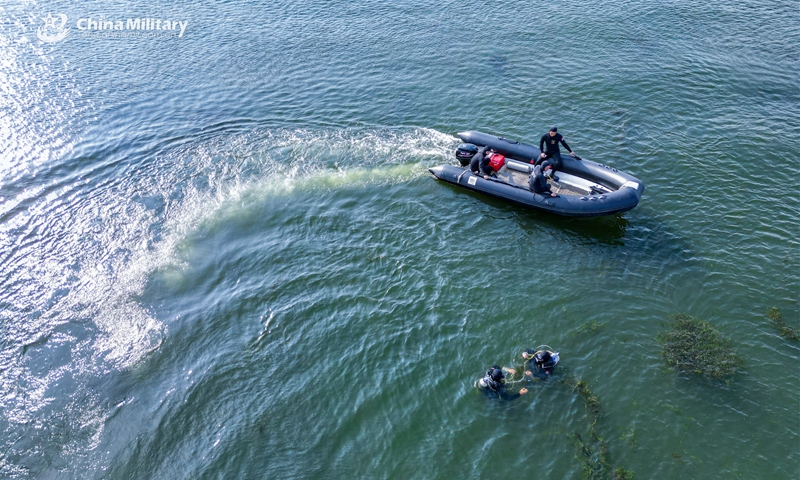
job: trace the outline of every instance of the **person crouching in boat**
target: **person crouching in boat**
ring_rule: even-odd
[[[525,375],[542,379],[547,379],[552,373],[559,360],[559,353],[540,348],[536,350],[532,349],[525,350],[522,355],[526,362],[526,367],[529,369],[525,371]]]
[[[517,372],[513,369],[505,368],[495,365],[488,370],[484,377],[476,382],[476,386],[488,396],[500,398],[502,400],[513,400],[527,393],[527,388],[521,388],[518,393],[509,393],[506,389],[506,377],[505,372],[513,374]]]
[[[478,175],[480,174],[481,164],[483,163],[486,156],[486,147],[478,148],[478,152],[473,155],[470,161],[470,170],[473,174]]]
[[[545,177],[545,173],[552,172],[553,167],[547,160],[539,165],[535,166],[529,180],[529,187],[531,191],[544,195],[548,195],[552,197],[558,196],[553,192]]]
[[[493,168],[491,163],[495,152],[493,149],[486,150],[486,146],[482,148],[472,158],[470,164],[470,169],[474,175],[482,175],[484,179],[488,179],[495,173],[495,169]]]

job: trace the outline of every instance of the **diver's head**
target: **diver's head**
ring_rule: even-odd
[[[552,169],[553,167],[553,165],[548,161],[546,161],[541,164],[542,170],[542,172],[547,172],[548,169]]]
[[[496,382],[501,382],[504,378],[504,373],[501,367],[497,366],[493,367],[492,368],[488,373],[491,378]]]
[[[546,350],[542,350],[542,351],[537,352],[534,358],[537,364],[543,365],[548,363],[551,362],[552,358],[550,353]]]

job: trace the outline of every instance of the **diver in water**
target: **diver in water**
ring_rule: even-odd
[[[540,379],[548,379],[560,359],[558,352],[554,352],[540,347],[537,349],[527,349],[522,355],[526,362],[526,366],[530,369],[525,371],[525,375],[533,377],[534,376]]]
[[[506,378],[505,371],[513,375],[517,372],[512,369],[505,368],[495,365],[488,370],[484,377],[477,382],[477,387],[489,396],[499,398],[503,400],[513,400],[527,393],[528,389],[524,388],[520,389],[518,393],[513,394],[506,391]]]

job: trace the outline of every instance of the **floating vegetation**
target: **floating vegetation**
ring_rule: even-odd
[[[576,433],[571,436],[578,450],[578,453],[575,458],[581,463],[585,479],[594,480],[608,479],[608,475],[610,469],[607,458],[607,449],[604,448],[604,444],[601,444],[600,452],[596,453],[590,444],[585,443],[580,435]]]
[[[615,480],[632,480],[633,478],[633,471],[626,470],[624,467],[618,467],[615,472]]]
[[[675,406],[670,404],[666,404],[665,406],[664,404],[664,408],[668,409],[679,415],[680,415],[680,410]]]
[[[561,382],[569,386],[583,398],[589,421],[589,435],[591,440],[588,444],[577,432],[571,436],[578,450],[575,458],[581,463],[584,476],[588,480],[627,479],[632,479],[633,472],[628,471],[621,467],[612,472],[609,460],[609,452],[605,441],[596,429],[601,406],[599,399],[594,395],[586,382],[578,378],[570,376]],[[613,472],[614,476],[610,477]]]
[[[792,327],[785,325],[782,319],[782,316],[778,308],[774,307],[770,307],[767,311],[766,315],[771,320],[778,330],[781,337],[791,341],[796,341],[800,340],[800,331]]]
[[[628,432],[623,431],[623,432],[619,438],[620,440],[627,441],[628,445],[632,448],[636,447],[637,440],[635,434],[635,428],[632,424]]]
[[[600,413],[601,405],[599,399],[594,395],[585,381],[574,377],[570,377],[562,381],[576,391],[583,398],[587,411],[596,417]]]
[[[730,345],[730,341],[726,338],[708,322],[683,314],[673,315],[670,330],[658,333],[657,340],[662,348],[661,354],[670,366],[683,373],[705,375],[711,378],[724,378],[732,376],[743,363],[742,359]]]
[[[593,319],[582,324],[574,333],[581,334],[594,334],[598,330],[605,327],[608,322],[597,322],[597,320]]]

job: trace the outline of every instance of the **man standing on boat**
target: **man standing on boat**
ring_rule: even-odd
[[[542,153],[537,159],[531,160],[537,166],[547,159],[552,158],[551,162],[554,167],[552,174],[554,180],[558,180],[555,176],[555,171],[559,171],[563,170],[563,165],[559,147],[559,143],[563,145],[569,152],[573,156],[580,160],[570,148],[561,134],[557,133],[557,127],[553,126],[548,133],[544,134],[540,139],[539,148]]]

